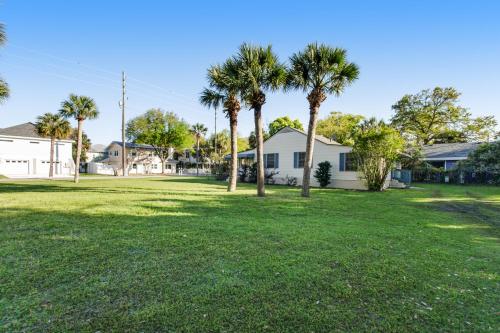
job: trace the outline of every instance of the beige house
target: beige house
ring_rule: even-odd
[[[301,185],[302,181],[306,147],[307,134],[299,130],[288,127],[281,130],[264,142],[264,166],[267,172],[275,172],[276,174],[273,178],[276,184],[287,184],[289,178],[295,178],[297,181],[297,185]],[[318,163],[325,161],[329,161],[332,166],[331,172],[332,174],[331,183],[328,187],[350,189],[366,189],[362,176],[355,168],[355,164],[351,154],[352,147],[342,145],[337,142],[317,134],[314,147],[313,162],[313,171],[311,177],[311,186],[320,186],[314,176],[314,170],[318,167]],[[240,165],[252,163],[255,161],[255,150],[249,150],[238,154]],[[389,178],[386,185],[389,186]]]
[[[127,166],[128,174],[132,175],[137,174],[162,174],[162,161],[156,154],[154,148],[150,145],[130,143],[126,142]],[[118,141],[112,141],[104,150],[105,158],[98,163],[90,163],[89,168],[89,173],[112,174],[121,174],[122,170],[122,142]],[[169,157],[165,162],[164,173],[169,174],[176,173],[176,169],[177,161],[173,160],[173,148],[169,153]]]

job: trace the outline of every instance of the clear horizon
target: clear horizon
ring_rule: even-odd
[[[391,105],[404,95],[439,86],[452,86],[462,93],[461,104],[475,116],[493,115],[500,121],[499,95],[500,83],[500,2],[490,1],[410,1],[348,2],[319,1],[312,8],[309,2],[299,3],[254,1],[251,6],[227,1],[200,3],[193,1],[172,4],[147,1],[136,4],[115,1],[70,3],[62,0],[47,2],[3,0],[0,4],[0,22],[6,24],[8,43],[0,52],[0,76],[10,84],[11,96],[0,108],[0,128],[36,120],[37,115],[57,111],[61,102],[71,93],[92,96],[96,101],[101,113],[99,119],[84,123],[84,129],[94,144],[105,144],[120,139],[121,116],[118,104],[121,94],[121,70],[127,72],[127,120],[155,107],[174,112],[190,123],[202,122],[213,132],[213,111],[198,104],[198,95],[206,84],[205,73],[209,66],[221,62],[235,53],[241,43],[272,44],[281,61],[315,41],[347,49],[349,59],[360,66],[360,78],[339,97],[330,96],[322,106],[320,116],[325,117],[332,110],[388,120],[392,114]],[[262,112],[265,123],[284,115],[300,119],[307,126],[308,108],[305,96],[302,92],[288,93],[269,93]],[[253,128],[252,112],[245,109],[240,112],[239,133],[246,137]],[[219,111],[217,129],[228,128],[228,122]]]

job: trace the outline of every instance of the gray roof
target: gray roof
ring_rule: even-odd
[[[17,136],[22,137],[41,138],[41,136],[37,133],[35,124],[30,122],[29,122],[21,124],[1,129],[0,130],[0,135]]]
[[[315,138],[316,140],[328,145],[341,145],[341,144],[331,139],[325,137],[321,135],[316,135]],[[308,134],[303,131],[287,126],[279,131],[275,134],[274,135],[281,133],[297,132],[307,136],[307,135]],[[270,139],[268,137],[268,139],[266,141]]]
[[[471,152],[478,148],[482,143],[480,142],[475,142],[473,143],[454,143],[442,144],[426,145],[422,147],[422,152],[424,159],[436,159],[440,158],[445,159],[452,159],[457,158],[459,159],[466,158],[469,154]]]
[[[240,158],[253,159],[255,156],[255,151],[253,148],[252,150],[246,150],[248,151],[239,152],[236,157],[242,159]],[[231,154],[229,154],[225,156],[224,159],[227,160],[231,159]]]
[[[144,144],[139,144],[128,142],[126,142],[126,148],[144,149],[148,150],[152,150],[154,149],[152,145]],[[120,147],[122,146],[122,142],[120,141],[112,141],[110,145],[108,145],[108,147],[112,144],[116,144],[120,146]]]

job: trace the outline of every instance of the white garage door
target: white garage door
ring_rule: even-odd
[[[18,160],[8,159],[3,161],[4,167],[4,173],[7,175],[28,175],[29,173],[29,161],[27,160]]]

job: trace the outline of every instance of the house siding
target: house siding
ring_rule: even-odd
[[[297,185],[302,185],[303,168],[296,168],[296,161],[294,161],[294,153],[299,152],[305,152],[306,148],[306,136],[300,132],[294,131],[290,131],[282,133],[278,133],[269,139],[264,144],[264,154],[268,154],[275,153],[279,154],[279,167],[274,169],[266,169],[269,171],[274,171],[279,173],[274,177],[277,183],[286,183],[286,176],[297,178]],[[332,182],[329,187],[353,189],[367,189],[360,177],[359,173],[350,171],[339,171],[340,153],[347,153],[351,151],[351,147],[340,145],[330,145],[316,140],[313,155],[313,174],[319,162],[328,161],[332,164]],[[312,174],[311,179],[311,186],[320,186]]]

